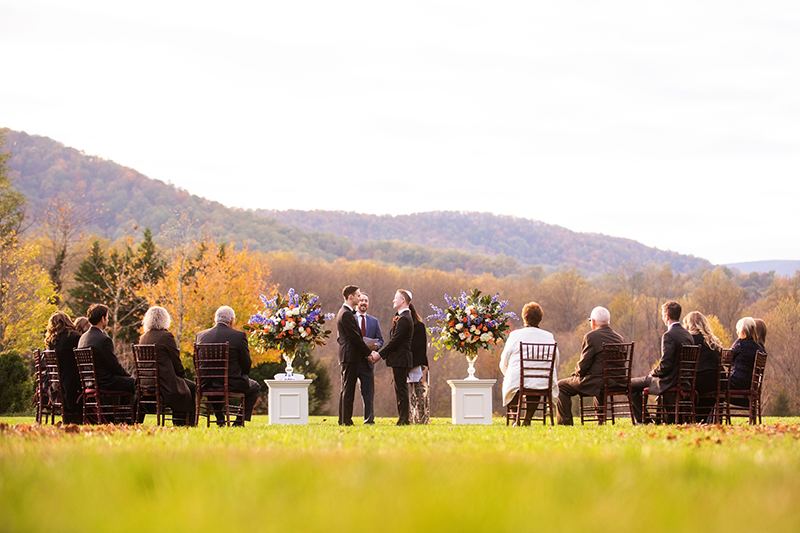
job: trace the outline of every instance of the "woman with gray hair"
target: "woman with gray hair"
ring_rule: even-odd
[[[173,424],[177,426],[194,425],[195,417],[195,403],[196,383],[186,378],[186,373],[180,360],[180,352],[173,334],[168,329],[171,323],[170,315],[163,307],[153,306],[148,309],[143,320],[143,334],[139,340],[139,344],[152,344],[156,346],[159,377],[159,388],[164,401],[173,410]]]
[[[738,338],[731,347],[732,353],[732,358],[730,384],[730,390],[749,390],[751,385],[752,377],[755,361],[757,351],[765,351],[763,345],[758,342],[757,329],[755,321],[750,317],[746,317],[739,320],[736,325],[736,329]]]

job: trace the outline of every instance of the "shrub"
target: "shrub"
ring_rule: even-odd
[[[29,410],[34,390],[34,381],[29,372],[28,366],[16,349],[0,353],[0,414],[25,412]]]

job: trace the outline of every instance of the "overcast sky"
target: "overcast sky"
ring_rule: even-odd
[[[231,206],[276,209],[321,209],[396,214],[435,210],[485,211],[535,219],[569,228],[635,239],[648,245],[706,258],[715,263],[800,258],[800,1],[571,2],[567,1],[287,1],[229,2],[0,0],[0,126],[45,136]]]

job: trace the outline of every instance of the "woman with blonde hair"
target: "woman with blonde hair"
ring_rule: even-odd
[[[64,408],[64,423],[82,423],[82,406],[80,405],[81,383],[74,351],[77,346],[81,336],[75,329],[73,322],[68,315],[62,311],[56,311],[49,317],[45,335],[45,346],[47,350],[54,350],[58,359]]]
[[[756,352],[764,350],[764,347],[758,341],[757,326],[753,318],[746,317],[739,320],[736,325],[736,329],[738,338],[731,347],[733,351],[731,368],[730,387],[731,390],[749,390],[751,386],[752,376],[755,362]]]
[[[716,392],[719,363],[722,347],[720,340],[715,336],[707,319],[702,313],[696,311],[688,314],[683,320],[683,327],[693,336],[694,344],[701,346],[696,375],[695,390],[699,395]],[[698,404],[697,411],[698,421],[705,421],[716,401],[712,398],[701,398]]]
[[[148,309],[143,319],[143,334],[139,340],[139,344],[155,344],[157,353],[159,378],[159,388],[164,401],[173,411],[173,425],[179,426],[195,424],[195,401],[196,383],[186,378],[186,373],[180,360],[180,352],[173,334],[168,329],[172,323],[169,313],[163,307],[153,306]]]

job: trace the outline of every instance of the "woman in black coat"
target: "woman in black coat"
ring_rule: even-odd
[[[154,305],[146,313],[143,319],[143,328],[144,332],[139,341],[140,344],[152,344],[156,346],[158,365],[160,393],[166,404],[173,412],[173,425],[178,426],[188,425],[193,426],[195,422],[195,405],[196,383],[186,378],[185,370],[181,363],[179,347],[173,335],[168,329],[171,323],[171,319],[166,309]]]
[[[719,364],[722,349],[722,345],[718,338],[714,335],[707,319],[702,313],[695,311],[687,315],[683,321],[683,326],[693,336],[694,344],[702,346],[698,360],[695,389],[699,395],[715,392],[717,388]],[[702,423],[706,420],[716,402],[714,398],[707,397],[699,400],[697,407],[697,420]]]
[[[54,350],[58,359],[63,401],[65,423],[82,423],[82,407],[80,403],[81,385],[77,364],[74,353],[80,339],[80,334],[76,331],[72,320],[63,311],[56,311],[50,318],[47,325],[45,336],[45,346],[47,350]]]

